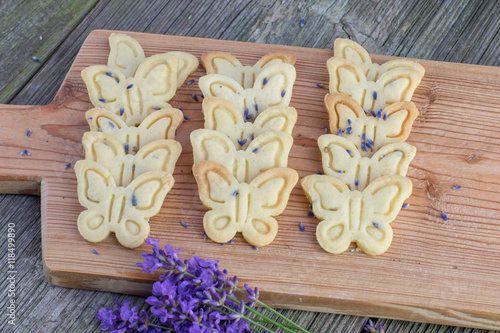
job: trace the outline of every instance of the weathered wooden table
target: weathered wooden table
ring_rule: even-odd
[[[0,4],[0,103],[25,105],[49,103],[53,98],[85,38],[93,29],[110,29],[300,46],[331,49],[335,38],[348,37],[361,43],[372,53],[445,61],[500,66],[500,4],[496,1],[306,1],[167,1],[143,1],[67,0],[23,1],[3,0]],[[1,332],[99,332],[98,322],[93,316],[99,308],[113,306],[114,298],[131,300],[140,307],[145,307],[144,298],[100,292],[55,287],[46,281],[42,268],[39,197],[22,194],[0,194],[0,255],[2,259],[0,288]],[[313,332],[361,332],[369,318],[299,311],[283,310],[282,312]],[[16,285],[16,318],[14,327],[8,323],[7,237],[9,224],[15,226],[17,280]],[[482,330],[382,319],[373,319],[383,324],[387,332],[487,332]],[[36,192],[37,186],[26,189],[28,193]]]

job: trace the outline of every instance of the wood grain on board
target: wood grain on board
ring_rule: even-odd
[[[500,328],[500,224],[497,220],[500,209],[500,122],[495,105],[500,105],[500,68],[437,62],[420,60],[427,72],[413,99],[420,111],[407,142],[417,147],[417,154],[407,174],[415,186],[408,206],[393,223],[394,239],[391,247],[383,256],[371,257],[356,251],[335,256],[324,252],[315,241],[316,220],[308,215],[308,202],[298,184],[294,190],[286,210],[278,219],[280,230],[272,245],[255,251],[238,235],[232,245],[221,246],[203,238],[202,219],[205,210],[198,198],[196,184],[191,174],[192,152],[188,139],[190,131],[203,126],[201,103],[193,101],[192,94],[200,94],[197,84],[181,86],[171,103],[191,118],[180,126],[176,139],[184,146],[174,176],[176,183],[158,215],[151,219],[151,235],[182,249],[182,257],[196,255],[221,259],[221,265],[251,285],[259,285],[264,301],[278,307],[382,317],[484,328]],[[156,277],[146,275],[132,265],[141,260],[140,252],[150,250],[145,245],[135,250],[123,249],[112,235],[100,244],[87,243],[78,233],[75,221],[83,208],[77,202],[74,169],[64,167],[82,158],[81,136],[88,128],[83,113],[91,107],[79,72],[86,66],[107,63],[109,31],[95,31],[86,40],[54,101],[46,106],[1,105],[0,141],[4,152],[0,158],[0,191],[30,193],[41,183],[42,215],[42,246],[46,274],[52,283],[62,286],[141,294],[147,293]],[[298,111],[299,117],[293,133],[294,143],[289,159],[289,167],[296,169],[301,178],[321,168],[321,157],[315,141],[323,132],[328,120],[322,101],[327,90],[316,87],[317,83],[328,84],[325,62],[333,53],[328,50],[147,34],[129,33],[143,45],[147,55],[174,50],[187,51],[198,57],[207,50],[232,52],[243,64],[252,64],[264,54],[274,51],[291,52],[297,57],[297,78],[291,103]],[[374,62],[388,61],[392,57],[374,56]],[[197,80],[204,72],[200,67],[191,77]],[[299,222],[304,222],[307,230],[300,232]],[[448,214],[447,222],[441,218],[442,210]],[[28,149],[30,156],[19,154],[24,149]],[[452,190],[453,185],[462,185],[461,190]],[[188,229],[180,225],[181,219],[187,223]],[[32,131],[31,137],[25,135],[29,127]]]

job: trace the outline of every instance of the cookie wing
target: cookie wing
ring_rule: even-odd
[[[169,101],[175,94],[177,87],[177,75],[179,66],[179,62],[177,58],[169,53],[159,54],[149,57],[138,66],[134,79],[140,91],[137,91],[138,98],[142,99],[134,102],[138,103],[141,102],[146,105],[141,109],[146,112],[159,107],[164,108],[165,103]],[[134,90],[134,87],[129,88]]]
[[[123,93],[126,89],[127,85],[126,78],[120,71],[108,66],[98,65],[94,66],[90,66],[84,69],[81,74],[83,80],[86,85],[91,103],[96,107],[102,107],[119,114],[121,107],[127,107],[127,103],[124,99]]]
[[[318,144],[322,157],[322,163],[324,174],[338,178],[353,189],[357,188],[358,180],[358,174],[361,157],[356,147],[353,143],[346,139],[337,135],[330,134],[326,134],[318,137]]]
[[[334,41],[334,57],[338,58],[342,58],[350,61],[361,68],[365,76],[366,76],[372,65],[371,57],[366,50],[359,44],[353,41],[348,39],[339,38]]]
[[[265,246],[271,243],[276,236],[278,229],[278,222],[272,217],[282,213],[285,208],[289,198],[291,191],[297,182],[298,178],[297,172],[288,168],[276,168],[262,173],[253,180],[250,184],[251,191],[248,203],[248,216],[246,221],[242,227],[242,234],[246,241],[252,245],[257,246]]]
[[[170,191],[174,184],[173,176],[163,171],[153,171],[141,175],[134,179],[126,188],[121,204],[123,211],[123,215],[119,217],[119,222],[114,227],[114,231],[118,240],[122,245],[130,248],[134,248],[142,244],[149,234],[150,229],[149,222],[149,218],[155,215],[161,208],[166,195]]]
[[[99,131],[108,134],[114,135],[118,132],[128,127],[121,116],[103,108],[94,108],[86,111],[85,115],[91,131]]]
[[[107,169],[92,161],[82,160],[75,163],[75,172],[78,180],[77,191],[80,204],[88,209],[80,213],[77,224],[80,234],[86,239],[91,242],[99,242],[107,238],[112,229],[110,222],[111,217],[109,211],[111,203],[109,194],[116,186],[112,176]]]
[[[377,125],[377,132],[374,138],[375,143],[374,146],[375,151],[389,143],[406,141],[411,131],[414,120],[418,117],[419,112],[415,105],[411,102],[399,102],[391,105],[382,110],[383,117],[384,121],[379,121]]]
[[[361,177],[358,189],[362,190],[373,180],[385,175],[396,175],[405,176],[408,170],[409,165],[415,156],[416,152],[416,148],[404,142],[398,142],[396,143],[388,144],[379,149],[370,159],[370,171],[365,177]]]
[[[227,159],[225,158],[230,152],[233,156],[234,161],[236,148],[230,139],[226,136],[216,131],[204,129],[199,129],[191,132],[190,139],[193,149],[193,156],[195,164],[201,161],[211,160],[210,161],[222,162]],[[232,167],[233,161],[227,161],[226,165],[228,165]]]
[[[362,199],[364,203],[361,214],[360,229],[357,234],[356,241],[359,247],[366,253],[373,255],[377,255],[381,254],[387,250],[392,240],[393,231],[389,224],[395,219],[401,208],[404,201],[411,195],[412,189],[412,184],[410,180],[404,177],[396,175],[382,176],[370,183],[362,193]]]
[[[163,171],[169,174],[173,174],[175,167],[175,165],[182,151],[182,147],[180,143],[174,140],[169,139],[165,140],[159,140],[148,143],[141,148],[135,156],[136,161],[134,164],[134,177],[151,171]]]
[[[352,241],[351,228],[351,220],[350,207],[351,193],[346,185],[339,179],[326,175],[310,175],[305,177],[301,180],[301,184],[304,191],[312,206],[312,210],[315,216],[321,221],[318,225],[316,231],[316,235],[318,243],[325,251],[336,254],[344,252],[349,246]]]
[[[179,109],[171,108],[166,108],[155,112],[154,112],[144,119],[139,126],[139,130],[141,131],[141,140],[142,144],[161,139],[174,139],[176,134],[177,129],[183,121],[183,113]]]
[[[109,38],[110,52],[108,58],[108,66],[120,71],[126,77],[133,77],[140,63],[145,60],[145,55],[142,46],[133,38],[125,34],[117,33],[112,33]]]
[[[236,223],[237,215],[236,208],[238,204],[239,184],[229,171],[220,164],[210,161],[201,161],[193,165],[193,174],[197,182],[200,200],[206,207],[210,209],[204,216],[203,223],[205,231],[208,237],[216,242],[223,243],[227,242],[232,239],[238,230]]]
[[[169,57],[171,56],[176,58],[178,63],[177,72],[177,88],[180,88],[190,74],[191,74],[198,68],[199,64],[198,58],[189,53],[177,51],[172,51],[167,53]]]

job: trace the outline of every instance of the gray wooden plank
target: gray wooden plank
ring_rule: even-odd
[[[212,1],[203,2],[171,1],[101,1],[89,12],[72,12],[76,20],[86,15],[81,22],[65,35],[59,31],[58,8],[51,17],[43,11],[23,10],[31,15],[20,15],[17,20],[22,28],[13,35],[16,42],[0,44],[0,59],[5,59],[5,49],[29,55],[27,60],[0,66],[0,77],[5,77],[1,69],[17,73],[26,67],[30,70],[28,76],[34,75],[25,86],[22,80],[15,83],[12,92],[19,91],[11,100],[16,104],[44,104],[51,101],[85,38],[91,30],[100,28],[170,34],[322,48],[331,48],[336,37],[350,37],[361,43],[373,53],[493,65],[499,65],[499,7],[497,1],[380,1],[376,2],[356,1],[253,1]],[[19,228],[19,269],[20,273],[16,332],[98,332],[98,322],[93,317],[98,308],[112,306],[114,298],[129,299],[140,307],[144,307],[144,298],[81,290],[71,290],[52,286],[44,279],[41,268],[40,239],[40,207],[38,198],[15,195],[0,195],[0,231],[2,235],[7,221],[14,221]],[[284,310],[282,311],[315,332],[361,332],[367,318]],[[391,320],[380,320],[388,332],[465,332],[484,333],[487,331]],[[32,66],[30,55],[38,50],[38,31],[47,25],[51,28],[41,33],[51,46],[47,46],[47,59],[41,68]],[[0,18],[6,7],[11,11],[21,11],[14,1],[0,3]],[[29,50],[19,44],[19,36],[27,36],[33,48]],[[0,331],[8,331],[9,325],[0,321]],[[9,33],[10,27],[7,23],[0,33]],[[0,308],[5,308],[5,298],[0,298]],[[299,25],[301,19],[305,20],[304,28]],[[2,102],[14,95],[10,93]],[[4,253],[3,242],[0,251]],[[5,21],[0,20],[0,28]],[[0,288],[5,287],[5,280]]]
[[[74,1],[56,0],[49,0],[32,2],[26,1],[5,0],[0,2],[0,57],[1,61],[0,72],[0,101],[5,103],[11,100],[43,65],[60,44],[95,4],[97,0]],[[35,62],[32,57],[39,57],[40,62]]]

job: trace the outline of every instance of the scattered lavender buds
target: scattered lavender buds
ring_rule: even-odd
[[[40,59],[38,57],[34,56],[33,55],[32,60],[33,60],[37,62],[40,62]]]
[[[377,93],[375,90],[373,93],[373,99],[376,100],[377,100]]]
[[[64,168],[65,169],[67,169],[71,167],[71,163],[67,163]]]
[[[319,88],[324,88],[324,84],[318,83],[315,85]]]
[[[404,203],[402,206],[403,209],[407,208],[408,206],[409,208],[409,203]]]
[[[124,108],[123,105],[120,109],[120,116],[123,116],[124,112]]]
[[[252,246],[253,250],[257,251],[260,249],[256,246]]]
[[[190,117],[186,115],[184,115],[184,120],[190,120]]]
[[[240,146],[244,146],[247,141],[247,139],[242,139],[244,140],[237,139],[238,143]]]
[[[188,81],[187,80],[186,85],[192,85],[195,81],[196,80],[192,79]]]
[[[90,251],[96,255],[97,255],[100,253],[94,249],[90,249],[92,250]]]
[[[370,333],[385,333],[385,331],[382,325],[382,324],[379,323],[375,325],[371,319],[370,318],[368,322],[364,327],[365,332]]]
[[[300,25],[299,23],[300,28],[303,28],[305,25],[305,19],[302,18],[300,21]]]
[[[30,136],[32,132],[31,128],[27,130],[26,136],[29,137]]]
[[[323,174],[320,170],[316,170],[316,174],[321,175]]]
[[[181,220],[180,223],[184,228],[187,228],[188,227],[186,223],[186,222]]]
[[[286,93],[286,90],[282,90],[281,95],[282,99],[285,95]]]
[[[137,197],[134,195],[133,194],[131,200],[132,202],[132,206],[135,206],[133,207],[137,206],[138,202],[137,204]]]
[[[133,86],[133,84],[131,84],[127,86],[126,89],[131,89]]]
[[[461,186],[460,185],[456,185],[452,187],[453,190],[457,190],[461,188]]]
[[[303,232],[305,231],[305,226],[303,222],[302,221],[299,225],[300,231]]]
[[[197,103],[199,100],[196,94],[193,94],[192,97]]]
[[[266,85],[268,81],[268,79],[266,76],[263,80],[263,85]]]
[[[107,103],[107,100],[102,98],[99,98],[99,101],[105,103]]]
[[[448,218],[447,214],[443,211],[442,210],[441,215],[442,219],[445,221],[449,220],[448,219]]]
[[[20,155],[24,155],[31,156],[30,152],[26,149],[25,149],[21,151]]]
[[[256,153],[260,148],[256,147],[258,148],[253,149],[252,152],[252,153]]]

